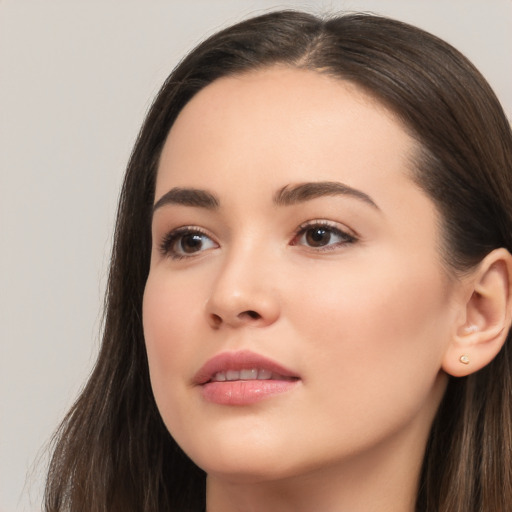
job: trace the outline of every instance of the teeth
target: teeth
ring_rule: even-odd
[[[279,376],[275,375],[269,370],[263,369],[251,368],[253,369],[243,369],[239,371],[235,370],[228,370],[225,372],[218,372],[213,376],[211,380],[217,382],[229,381],[244,380],[268,380],[274,378],[279,378]]]
[[[258,378],[258,370],[256,369],[252,369],[248,370],[244,369],[239,372],[239,378],[242,380],[254,380]]]
[[[272,375],[272,372],[268,371],[270,370],[260,369],[258,372],[258,376],[257,378],[261,380],[267,380],[271,379]]]
[[[226,373],[226,380],[230,381],[239,380],[240,378],[240,372],[238,371],[232,370],[228,370]]]

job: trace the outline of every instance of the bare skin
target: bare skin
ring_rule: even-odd
[[[439,216],[433,203],[411,178],[410,167],[416,145],[392,114],[352,85],[311,71],[277,67],[216,81],[197,94],[181,112],[168,137],[161,157],[156,186],[151,268],[145,292],[143,318],[152,385],[158,407],[169,431],[193,461],[207,472],[207,512],[413,512],[421,465],[430,427],[446,387],[447,375],[443,368],[451,358],[455,336],[468,321],[467,303],[473,292],[473,281],[451,279],[439,255]],[[275,371],[267,388],[240,375],[238,384],[224,383],[229,368],[216,368],[212,375],[198,377],[208,361],[220,355],[222,360],[243,352],[269,359],[289,371],[285,379]]]

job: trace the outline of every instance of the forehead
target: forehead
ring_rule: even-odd
[[[389,181],[389,172],[402,178],[408,173],[415,144],[392,113],[352,83],[313,71],[277,66],[217,80],[200,91],[184,108],[171,129],[162,153],[157,180],[156,198],[173,186],[202,187],[220,185],[220,177],[229,174],[229,183],[239,191],[246,188],[259,189],[262,184],[275,190],[289,183],[338,179],[351,186],[358,188],[364,185],[369,193],[385,186],[383,179]],[[403,180],[393,185],[397,193],[404,184]],[[415,186],[408,177],[405,186]]]
[[[337,138],[337,130],[348,125],[353,133],[352,139],[359,138],[362,143],[379,128],[387,130],[389,135],[406,135],[396,117],[379,102],[351,82],[315,71],[287,67],[280,65],[252,71],[239,75],[218,79],[197,93],[179,114],[169,134],[169,142],[185,136],[203,137],[217,142],[236,136],[237,140],[247,139],[251,147],[258,143],[265,144],[270,148],[274,146],[271,142],[284,144],[296,141],[299,145],[301,137],[310,137],[313,141],[319,133],[325,141],[336,140],[337,144],[344,145],[344,140]]]

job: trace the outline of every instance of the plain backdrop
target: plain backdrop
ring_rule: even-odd
[[[45,462],[45,446],[57,424],[72,403],[90,371],[98,347],[101,324],[101,306],[109,258],[116,203],[124,168],[140,125],[155,92],[179,59],[204,37],[247,16],[282,7],[295,7],[322,13],[349,10],[373,11],[408,21],[439,35],[461,50],[477,65],[493,86],[511,119],[512,113],[512,0],[389,0],[276,2],[261,0],[160,1],[0,0],[0,447],[0,512],[39,511]]]

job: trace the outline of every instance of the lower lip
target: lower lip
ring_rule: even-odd
[[[297,384],[297,380],[251,380],[245,381],[234,381],[209,382],[201,386],[201,392],[204,399],[210,402],[222,405],[247,405],[267,399],[290,390]]]

